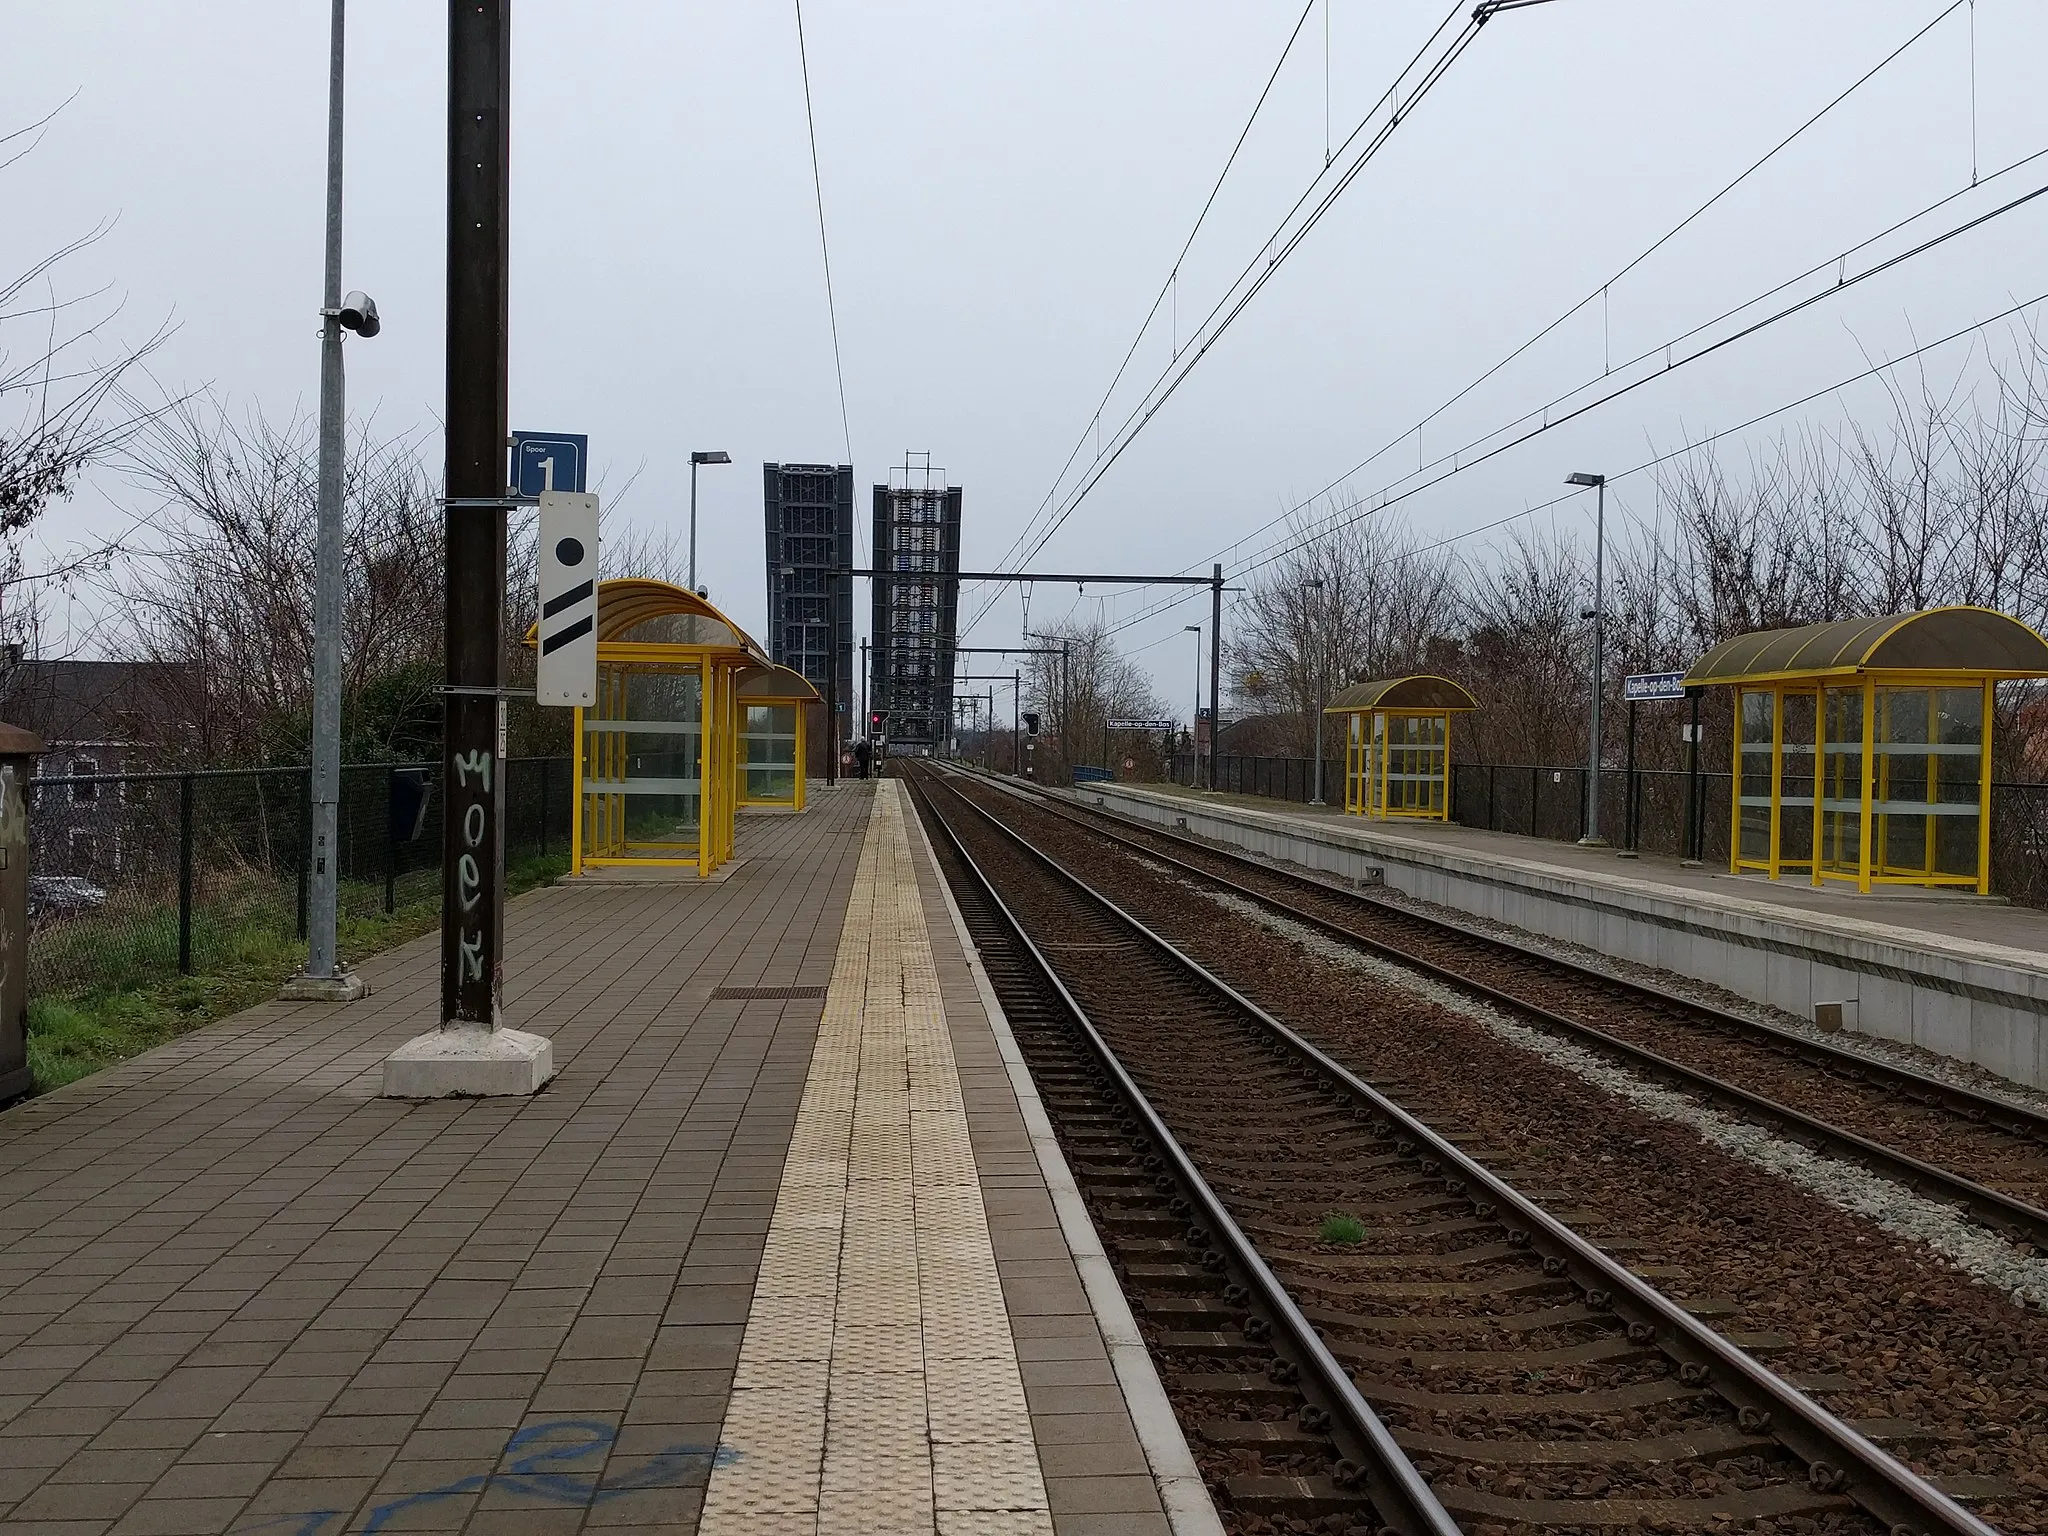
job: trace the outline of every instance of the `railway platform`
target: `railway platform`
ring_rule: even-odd
[[[1072,792],[1086,803],[1354,880],[1379,880],[1399,892],[1616,958],[1688,976],[1810,1020],[1837,1003],[1843,1027],[1876,1038],[1911,1044],[2034,1088],[2048,1088],[2048,914],[1969,896],[1921,891],[1864,895],[1706,868],[1648,855],[1629,861],[1602,850],[1441,823],[1374,821],[1340,811],[1167,786],[1092,783]]]
[[[431,935],[364,964],[371,996],[348,1006],[266,1003],[0,1116],[0,1532],[81,1535],[267,1532],[322,1536],[390,1531],[764,1533],[1216,1533],[1215,1515],[988,987],[969,952],[906,796],[887,780],[815,792],[803,816],[743,816],[725,879],[564,884],[523,897],[508,909],[507,1012],[553,1039],[559,1076],[534,1098],[405,1103],[377,1097],[383,1056],[434,1020],[438,987]]]

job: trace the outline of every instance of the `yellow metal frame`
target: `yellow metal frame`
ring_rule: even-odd
[[[1450,797],[1451,709],[1375,709],[1344,712],[1346,719],[1344,782],[1344,812],[1377,819],[1448,820]],[[1393,757],[1395,752],[1427,751],[1438,755],[1438,773],[1418,776],[1404,771],[1400,780],[1405,792],[1426,785],[1433,791],[1418,808],[1407,793],[1400,798],[1410,803],[1393,804]],[[1440,726],[1441,742],[1394,742],[1393,721],[1432,721]]]
[[[1730,873],[1760,872],[1775,880],[1787,869],[1808,873],[1810,884],[1817,888],[1829,881],[1853,885],[1863,894],[1880,885],[1968,888],[1987,895],[1990,887],[1990,829],[1995,673],[1938,671],[1891,671],[1817,676],[1811,672],[1772,674],[1735,683]],[[1879,752],[1879,747],[1922,745],[1878,741],[1880,702],[1902,692],[1928,693],[1969,688],[1980,692],[1975,873],[1945,874],[1935,869],[1939,813],[1922,812],[1924,857],[1920,869],[1908,869],[1882,862],[1879,839],[1893,817],[1912,813],[1886,811],[1892,756],[1913,756],[1913,752]],[[1831,867],[1836,861],[1824,857],[1830,784],[1827,706],[1830,692],[1860,697],[1859,822],[1855,869]],[[1782,845],[1785,703],[1793,696],[1812,696],[1815,706],[1813,815],[1806,857],[1788,857]],[[1743,858],[1742,839],[1744,749],[1743,698],[1751,693],[1771,698],[1769,847],[1765,858]],[[1938,753],[1929,751],[1925,806],[1939,805]]]

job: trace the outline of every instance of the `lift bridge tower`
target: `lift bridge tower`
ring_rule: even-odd
[[[886,574],[872,583],[871,715],[881,723],[870,727],[886,739],[890,755],[933,755],[945,744],[952,720],[959,582],[939,579],[959,573],[962,490],[946,484],[946,470],[931,466],[929,454],[906,454],[905,465],[891,470],[889,484],[873,486],[875,570]]]
[[[854,470],[850,465],[769,463],[763,465],[770,656],[775,662],[798,671],[839,708],[832,748],[852,735],[854,631]]]

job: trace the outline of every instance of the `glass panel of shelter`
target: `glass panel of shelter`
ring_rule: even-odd
[[[581,856],[586,860],[694,857],[698,849],[701,817],[704,664],[695,661],[656,668],[644,663],[599,666],[597,706],[582,711],[584,815]]]
[[[1984,814],[1990,770],[1986,728],[1990,683],[1958,686],[1899,685],[1861,679],[1843,685],[1747,687],[1739,692],[1736,870],[1811,871],[1811,881],[1982,886],[1988,856]]]
[[[797,704],[749,704],[744,706],[743,729],[741,733],[738,794],[741,805],[794,804],[797,748]]]
[[[1977,883],[1983,799],[1985,688],[1876,687],[1875,692],[1875,781],[1873,785],[1875,840],[1873,878],[1928,883]]]

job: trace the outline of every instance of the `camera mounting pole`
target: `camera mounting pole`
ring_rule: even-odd
[[[279,995],[287,1001],[350,1001],[364,995],[364,983],[340,961],[337,944],[341,701],[344,574],[343,486],[345,442],[345,378],[342,331],[347,322],[341,294],[345,29],[345,0],[331,0],[330,66],[317,478],[314,595],[313,695],[309,736],[308,836],[306,840],[307,950],[303,971],[284,982]],[[369,310],[368,334],[375,334],[375,306],[356,293]]]
[[[552,1046],[545,1036],[504,1028],[501,1015],[504,945],[503,825],[505,749],[502,659],[508,495],[508,267],[510,0],[449,0],[445,548],[444,826],[440,1028],[404,1044],[386,1060],[383,1093],[406,1098],[530,1094],[553,1074]]]

